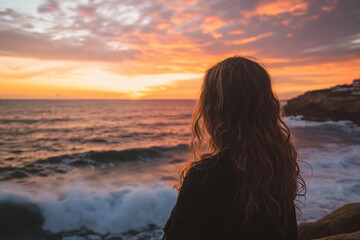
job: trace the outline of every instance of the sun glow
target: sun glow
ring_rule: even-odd
[[[154,98],[197,98],[203,75],[210,66],[227,57],[235,55],[254,56],[267,67],[273,77],[275,89],[281,98],[289,98],[309,90],[350,82],[359,76],[358,66],[360,58],[357,52],[359,48],[359,35],[355,27],[349,28],[356,20],[347,21],[347,16],[357,16],[354,9],[339,1],[332,1],[322,4],[312,5],[307,0],[263,1],[238,5],[215,1],[158,1],[154,3],[138,1],[134,2],[88,1],[77,0],[71,1],[30,0],[25,2],[0,0],[0,98],[112,98],[131,99]],[[334,26],[333,20],[339,16],[343,16]],[[331,32],[326,31],[328,24],[332,24]]]

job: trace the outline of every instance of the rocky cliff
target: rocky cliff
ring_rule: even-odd
[[[350,120],[359,125],[360,125],[360,94],[355,94],[351,91],[337,91],[333,89],[323,89],[325,90],[309,91],[304,94],[290,100],[286,103],[288,104],[284,106],[284,111],[285,115],[289,116],[294,115],[303,115],[305,120],[313,120],[317,121],[334,120],[336,121],[341,120]]]
[[[307,223],[303,223],[298,226],[298,239],[301,240],[312,240],[310,239],[319,240],[360,240],[360,203],[352,203],[344,206],[338,209],[326,216],[314,222]]]

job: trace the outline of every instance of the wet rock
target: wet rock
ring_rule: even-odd
[[[360,231],[360,203],[353,203],[345,205],[322,218],[314,222],[307,223],[303,223],[298,226],[298,240],[323,239],[321,240],[347,239],[345,238],[335,238],[340,236],[335,236],[341,234],[349,235],[345,237],[347,237],[358,236],[356,232]],[[360,239],[359,237],[353,239]],[[333,236],[334,238],[328,238]],[[353,236],[350,234],[354,234]]]
[[[18,202],[2,201],[0,204],[0,239],[36,239],[43,234],[42,227],[44,220],[41,214],[40,210],[38,206],[34,204],[26,202]]]
[[[318,239],[313,239],[316,240],[359,240],[360,238],[360,231],[357,231],[357,232],[345,234],[340,234],[328,237],[326,237]]]
[[[303,115],[305,120],[316,120],[320,121],[333,120],[337,121],[340,120],[350,120],[359,125],[360,125],[360,95],[354,95],[351,91],[345,92],[335,92],[331,89],[322,89],[324,90],[309,91],[304,94],[290,100],[286,103],[288,104],[284,106],[284,111],[285,115],[289,116],[296,115]]]
[[[58,233],[54,234],[50,234],[46,235],[45,240],[61,240],[63,239],[62,234]]]

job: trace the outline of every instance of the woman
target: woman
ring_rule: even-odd
[[[194,113],[192,126],[193,138],[190,145],[194,155],[194,160],[184,165],[180,172],[179,195],[170,217],[164,228],[164,240],[198,240],[267,239],[297,239],[297,225],[294,200],[305,188],[305,184],[300,174],[297,162],[297,153],[294,147],[289,129],[280,117],[281,107],[278,99],[272,91],[270,77],[266,70],[255,62],[243,57],[230,57],[212,67],[206,72],[203,82],[201,95]]]

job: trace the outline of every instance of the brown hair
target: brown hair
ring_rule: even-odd
[[[254,214],[260,211],[270,218],[287,225],[291,211],[294,206],[294,199],[299,195],[303,196],[306,189],[305,183],[300,174],[297,158],[297,152],[294,146],[292,136],[289,129],[281,118],[281,104],[272,90],[270,77],[267,71],[257,63],[244,57],[235,56],[226,59],[212,67],[207,71],[204,77],[200,98],[194,111],[192,119],[192,130],[193,136],[190,145],[193,155],[193,160],[185,164],[180,170],[180,182],[177,186],[178,191],[189,169],[202,161],[225,151],[227,152],[233,167],[236,169],[239,184],[233,201],[243,210],[245,223]],[[202,151],[205,147],[206,151]]]

